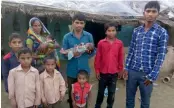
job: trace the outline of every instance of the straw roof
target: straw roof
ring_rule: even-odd
[[[44,3],[43,0],[41,0],[43,4],[36,0],[27,0],[27,2],[19,2],[20,1],[26,1],[24,0],[3,0],[2,3],[2,17],[6,14],[10,12],[21,12],[25,14],[37,16],[43,16],[47,17],[51,19],[52,18],[66,19],[70,20],[75,13],[78,12],[82,12],[86,16],[88,21],[103,23],[110,21],[114,21],[119,23],[122,24],[135,24],[135,25],[139,24],[139,20],[142,19],[142,14],[140,14],[140,11],[138,12],[134,10],[138,10],[136,6],[136,9],[134,5],[136,4],[137,6],[138,2],[134,2],[136,3],[131,6],[131,4],[129,8],[128,2],[127,1],[125,5],[123,2],[117,2],[109,3],[110,5],[107,3],[103,2],[97,5],[96,8],[89,6],[92,6],[90,1],[88,4],[85,2],[78,2],[75,0],[73,1],[76,1],[75,4],[81,3],[83,5],[78,5],[80,7],[74,7],[77,5],[72,4],[67,8],[67,4],[64,0],[61,1],[63,2],[57,2],[53,3],[50,5],[44,5],[49,3],[49,1],[50,0],[46,0]],[[168,13],[172,11],[169,11],[165,11],[165,9],[162,11],[163,13],[158,20],[163,23],[172,26],[174,26],[174,22],[173,21],[168,18],[170,17],[166,15],[166,12]],[[123,8],[122,7],[127,9],[119,11],[119,10]],[[46,1],[48,1],[47,3],[45,3]],[[120,7],[117,5],[121,5]],[[166,9],[170,10],[169,8]],[[16,1],[18,1],[17,2],[13,2]],[[64,3],[65,2],[65,4],[61,4]],[[117,8],[114,7],[118,6],[117,7]],[[33,2],[36,1],[38,2]],[[94,3],[93,6],[95,5]],[[174,11],[171,12],[173,12],[174,14]],[[53,1],[55,0],[51,0]],[[85,6],[86,4],[86,8]]]

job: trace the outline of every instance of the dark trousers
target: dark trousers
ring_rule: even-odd
[[[101,105],[103,101],[104,95],[104,91],[107,86],[108,88],[108,93],[107,104],[107,108],[112,108],[114,102],[115,94],[116,84],[118,76],[117,74],[100,74],[100,79],[98,85],[99,86],[98,89],[98,94],[96,102],[95,108],[101,108]]]
[[[128,73],[128,78],[126,86],[126,108],[134,108],[135,106],[135,97],[137,89],[137,87],[139,87],[141,98],[141,107],[139,108],[150,108],[150,99],[153,88],[153,84],[151,84],[147,86],[144,85],[145,78],[143,77],[146,76],[146,73],[142,72],[138,72],[133,70],[130,70]]]
[[[57,102],[53,104],[49,104],[48,107],[49,108],[58,108],[59,106],[59,102]]]
[[[75,78],[67,77],[68,87],[69,100],[68,100],[70,108],[73,108],[71,96],[72,84],[75,84],[73,83],[77,82],[77,78]]]

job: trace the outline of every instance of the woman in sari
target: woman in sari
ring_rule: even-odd
[[[59,46],[56,42],[52,43],[54,42],[47,42],[47,37],[50,37],[50,33],[46,28],[42,22],[38,18],[34,17],[30,19],[29,23],[28,36],[26,40],[26,46],[30,49],[31,49],[33,53],[34,62],[33,66],[39,70],[39,72],[45,71],[44,70],[43,61],[46,56],[55,56],[57,60],[57,69],[59,69],[60,65],[59,59],[57,53],[55,49],[59,47]],[[52,41],[54,41],[53,39]]]

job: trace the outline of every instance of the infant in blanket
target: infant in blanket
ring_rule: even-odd
[[[91,43],[85,43],[87,44],[82,43],[78,45],[77,45],[74,47],[66,50],[62,49],[61,49],[60,53],[63,54],[67,54],[68,58],[68,60],[72,59],[74,56],[74,52],[78,52],[82,54],[83,53],[87,51],[90,53],[91,52],[94,50],[93,44]]]

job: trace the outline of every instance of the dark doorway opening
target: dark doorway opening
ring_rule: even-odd
[[[97,45],[100,40],[105,38],[104,24],[96,23],[89,21],[87,21],[85,26],[85,30],[93,35],[93,36],[95,47],[97,47]]]

